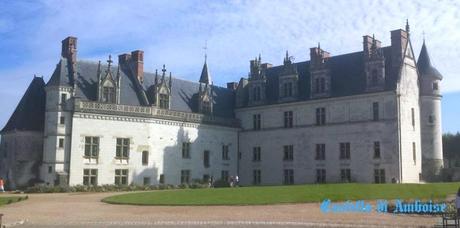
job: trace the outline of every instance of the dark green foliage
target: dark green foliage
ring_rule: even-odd
[[[448,161],[448,162],[449,163],[444,165],[448,168],[455,167],[460,167],[460,134],[458,131],[455,135],[450,133],[444,134],[442,139],[443,143],[443,153],[444,159]]]

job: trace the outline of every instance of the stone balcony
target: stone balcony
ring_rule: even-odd
[[[103,103],[91,101],[84,101],[80,99],[74,99],[73,102],[67,102],[69,103],[73,103],[73,105],[66,104],[66,109],[72,109],[76,112],[93,113],[113,115],[137,117],[163,119],[184,122],[199,123],[232,127],[240,127],[240,121],[236,119],[218,117],[199,113],[194,113],[177,111],[158,108],[154,106],[137,106]]]

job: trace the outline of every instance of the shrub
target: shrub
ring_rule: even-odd
[[[215,188],[230,187],[230,184],[226,181],[221,179],[219,180],[218,180],[214,182],[214,186]]]

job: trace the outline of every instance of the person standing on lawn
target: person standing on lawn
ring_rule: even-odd
[[[3,178],[0,178],[0,190],[1,192],[5,192],[4,187],[4,182]]]
[[[459,187],[456,197],[455,204],[457,211],[457,216],[460,216],[460,189]]]

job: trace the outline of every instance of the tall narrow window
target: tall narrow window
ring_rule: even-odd
[[[229,177],[229,171],[227,170],[222,170],[221,173],[221,180],[228,181]]]
[[[160,174],[159,178],[159,182],[160,184],[164,184],[165,183],[165,179],[164,174]]]
[[[287,82],[283,84],[283,97],[290,97],[292,96],[292,92],[293,88],[292,82]]]
[[[64,116],[60,116],[59,124],[62,125],[66,124],[65,123],[65,117]]]
[[[350,143],[346,142],[348,143],[340,143],[340,159],[345,160],[351,159],[350,158]]]
[[[58,147],[60,148],[64,148],[64,138],[60,138],[58,143]]]
[[[385,174],[385,170],[383,169],[375,169],[374,172],[374,178],[375,183],[385,183],[386,181]]]
[[[326,181],[326,170],[324,169],[316,169],[316,183],[325,183]]]
[[[293,126],[293,112],[291,111],[288,111],[284,112],[284,127],[287,128],[292,128]]]
[[[381,155],[380,142],[376,141],[375,143],[374,141],[374,159],[378,159],[381,158]]]
[[[160,94],[159,97],[160,108],[165,109],[169,109],[169,95],[165,94]]]
[[[229,153],[229,146],[227,145],[222,145],[222,160],[230,160]]]
[[[253,130],[260,130],[261,128],[261,115],[259,114],[254,114],[253,117]]]
[[[415,129],[415,112],[414,108],[411,108],[411,115],[412,125]]]
[[[67,100],[67,94],[63,93],[62,95],[61,93],[61,99],[60,104],[65,104],[65,103]]]
[[[341,181],[344,182],[351,182],[351,170],[349,169],[341,169],[340,171],[341,177]]]
[[[326,85],[325,78],[321,77],[320,80],[320,93],[324,93],[326,89]]]
[[[98,157],[99,147],[99,137],[85,137],[85,148],[84,155],[85,157],[96,158]]]
[[[315,160],[325,160],[325,144],[316,144],[316,153]]]
[[[416,165],[416,144],[414,141],[412,144],[413,158],[414,165]]]
[[[103,89],[103,102],[110,103],[115,103],[115,88],[111,86],[104,86]]]
[[[325,125],[326,121],[326,112],[324,107],[322,108],[317,108],[316,111],[316,125]]]
[[[292,169],[284,169],[284,178],[283,183],[289,185],[294,184],[294,170]]]
[[[258,170],[253,170],[253,184],[255,185],[259,185],[261,182],[261,170],[260,170],[256,169]]]
[[[187,159],[191,158],[190,153],[190,147],[191,143],[189,142],[183,142],[182,145],[182,158]]]
[[[128,183],[128,169],[115,169],[115,185],[127,185]]]
[[[142,165],[148,165],[149,156],[149,152],[147,151],[142,151]]]
[[[283,147],[283,160],[286,161],[293,161],[294,157],[293,145],[286,145],[284,146]]]
[[[116,141],[116,158],[123,159],[128,159],[129,157],[129,149],[130,139],[128,138],[117,138]]]
[[[202,103],[202,107],[203,113],[207,114],[211,113],[211,105],[209,101],[203,101]]]
[[[203,156],[203,163],[205,168],[211,167],[210,166],[210,151],[206,150],[205,149]]]
[[[181,170],[181,182],[182,184],[186,183],[190,183],[190,179],[191,173],[190,175],[190,170]]]
[[[97,169],[84,169],[83,172],[83,185],[84,185],[91,186],[89,185],[95,186],[97,185],[97,181],[98,171]]]
[[[439,89],[438,83],[436,82],[434,82],[433,85],[433,90],[436,91]]]
[[[377,70],[375,68],[372,72],[371,79],[371,86],[377,86],[379,81],[378,74]]]
[[[261,147],[253,147],[253,161],[256,162],[261,161]]]
[[[258,86],[257,86],[253,88],[253,100],[256,101],[260,101],[261,99],[260,87]]]
[[[372,108],[373,112],[373,121],[378,121],[379,119],[379,103],[377,102],[373,102]]]

